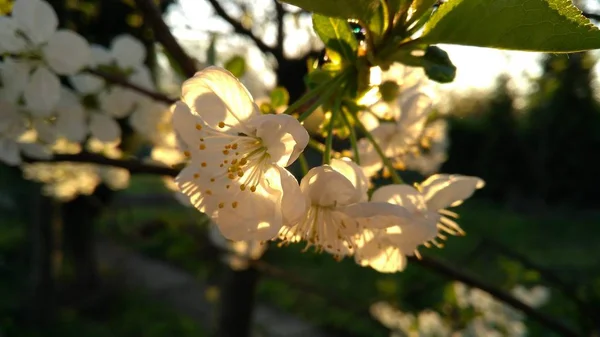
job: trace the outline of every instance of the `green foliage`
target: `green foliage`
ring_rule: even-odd
[[[280,107],[287,106],[289,103],[289,94],[287,90],[283,87],[276,87],[276,88],[272,90],[270,94],[271,106],[275,109],[279,108]]]
[[[236,77],[240,78],[245,74],[246,70],[246,63],[243,57],[239,56],[233,56],[233,57],[226,61],[224,65],[224,68],[231,72]]]
[[[438,1],[436,0],[415,0],[412,4],[411,6],[413,10],[412,18],[409,22],[409,24],[416,21],[417,20],[428,13],[428,12],[431,13],[433,9],[434,4]]]
[[[215,65],[217,60],[216,47],[217,34],[212,34],[211,36],[210,43],[207,49],[206,61],[208,65]]]
[[[375,43],[379,42],[383,37],[388,28],[389,22],[389,10],[385,0],[380,0],[380,4],[375,11],[370,19],[366,22],[369,30]]]
[[[440,83],[448,83],[453,81],[456,75],[456,68],[445,51],[435,46],[430,46],[425,49],[423,56],[414,56],[414,51],[409,51],[401,50],[395,54],[394,60],[413,67],[422,67],[429,78]]]
[[[284,0],[288,3],[302,8],[309,11],[326,16],[344,19],[358,19],[364,22],[368,22],[378,11],[383,1],[379,0],[329,0],[325,1],[321,0]]]
[[[357,55],[358,43],[347,21],[345,20],[332,17],[328,17],[314,13],[313,18],[313,27],[316,32],[324,43],[326,47],[340,54],[344,59],[353,61],[356,60]]]
[[[427,24],[423,35],[420,40],[424,43],[433,44],[442,43],[530,51],[553,52],[572,52],[600,48],[600,30],[590,23],[573,4],[571,0],[505,0],[501,1],[479,0],[451,0],[442,5]]]

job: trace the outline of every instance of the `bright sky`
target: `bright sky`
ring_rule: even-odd
[[[542,72],[538,62],[542,54],[525,52],[501,51],[492,49],[447,45],[441,47],[449,53],[451,59],[458,69],[454,83],[442,85],[443,89],[460,91],[472,88],[486,89],[493,86],[498,75],[506,72],[512,76],[516,85],[520,89],[527,89],[527,78],[536,77]],[[206,1],[192,0],[179,0],[180,6],[174,6],[167,17],[167,21],[174,29],[175,35],[182,39],[193,50],[198,51],[196,57],[202,61],[210,39],[207,31],[223,34],[227,34],[232,31],[231,27],[221,19],[212,16],[212,8]],[[267,72],[263,71],[268,68],[259,51],[244,39],[234,39],[229,37],[217,43],[217,52],[224,60],[229,55],[246,51],[249,58],[249,65],[262,75]],[[311,41],[311,37],[300,29],[286,40],[286,50],[290,51],[299,46],[305,46]],[[251,9],[251,14],[256,17],[258,23],[265,14],[265,8],[270,8],[272,0],[255,0]],[[274,29],[267,28],[256,32],[262,36],[266,43],[273,43],[275,34]],[[238,17],[241,13],[236,11],[236,6],[228,6],[227,1],[222,1],[225,7],[233,16]],[[590,1],[589,10],[600,10],[599,1]],[[300,27],[310,27],[310,18],[300,22]],[[272,74],[268,74],[262,78],[268,83],[273,80]],[[289,31],[293,31],[294,23],[286,22]]]

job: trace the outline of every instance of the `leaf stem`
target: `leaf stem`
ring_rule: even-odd
[[[354,154],[354,160],[358,166],[359,164],[360,166],[360,158],[358,146],[357,142],[356,131],[353,125],[351,124],[349,119],[347,115],[347,111],[344,110],[341,115],[342,119],[343,119],[344,123],[348,128],[350,132],[350,138],[351,146],[353,150]]]
[[[402,184],[403,181],[398,174],[389,158],[387,157],[377,142],[373,137],[371,133],[368,131],[364,125],[356,116],[352,115],[355,123],[359,128],[365,135],[365,136],[370,142],[373,146],[376,151],[381,158],[383,163],[390,173],[392,180],[395,184]]]
[[[323,155],[323,164],[329,164],[331,161],[331,153],[333,145],[334,124],[340,112],[341,108],[341,97],[336,97],[336,100],[332,109],[328,127],[326,140],[325,145],[325,151]]]

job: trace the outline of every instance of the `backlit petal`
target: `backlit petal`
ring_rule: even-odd
[[[182,92],[182,100],[189,106],[193,113],[199,116],[209,125],[215,129],[222,122],[226,125],[220,129],[227,130],[233,129],[230,132],[250,132],[245,124],[251,117],[259,115],[258,109],[249,93],[236,77],[226,70],[218,67],[208,67],[183,83]]]

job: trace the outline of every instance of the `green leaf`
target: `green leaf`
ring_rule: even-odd
[[[368,24],[368,30],[371,32],[374,42],[377,43],[387,30],[389,21],[388,20],[389,15],[388,11],[388,7],[385,0],[380,0],[380,5],[373,15],[370,19],[366,21]]]
[[[326,16],[347,19],[358,19],[366,23],[373,15],[377,10],[380,5],[380,0],[284,0],[282,1],[302,8],[308,11]]]
[[[415,0],[412,4],[411,6],[413,13],[409,21],[408,25],[409,25],[415,22],[419,19],[429,11],[430,14],[433,9],[433,5],[438,1],[436,0]]]
[[[287,106],[289,102],[289,94],[287,90],[283,87],[277,87],[271,92],[270,96],[271,104],[275,109],[280,107]]]
[[[207,55],[206,57],[207,61],[207,65],[215,65],[217,56],[216,51],[216,42],[217,36],[216,34],[212,34],[209,46],[207,50]]]
[[[405,2],[409,0],[387,0],[388,10],[391,13],[395,15],[398,11],[399,12]]]
[[[245,74],[246,70],[246,64],[244,58],[240,56],[235,56],[226,61],[223,67],[232,73],[235,76],[239,78],[243,76]]]
[[[551,52],[553,53],[581,51],[600,48],[600,30],[590,23],[569,0],[449,0],[438,9],[431,17],[420,40],[424,43],[431,44],[442,43],[527,51]]]
[[[407,65],[415,67],[422,67],[429,78],[440,83],[448,83],[453,81],[456,75],[456,68],[452,63],[447,53],[443,50],[434,46],[430,46],[425,49],[425,54],[422,56],[415,56],[414,52],[406,51],[399,52],[394,55],[394,61],[400,62]]]
[[[355,60],[357,56],[358,43],[347,21],[346,20],[315,14],[313,16],[313,27],[316,32],[324,43],[326,47],[339,53],[345,60]]]

